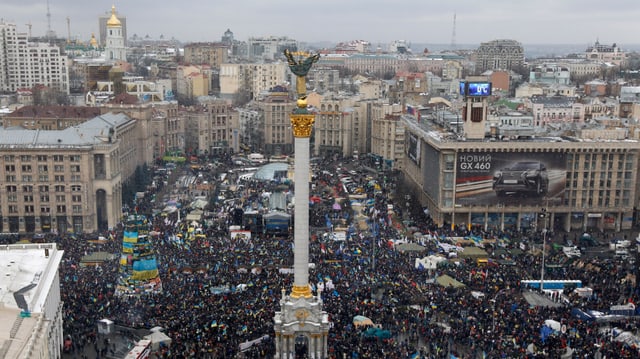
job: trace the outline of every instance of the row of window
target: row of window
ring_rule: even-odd
[[[7,196],[7,202],[14,203],[18,202],[18,195],[14,193],[8,193]],[[39,198],[40,198],[40,202],[46,203],[50,202],[50,198],[49,194],[41,194]],[[34,195],[30,194],[23,195],[23,202],[34,202]],[[66,195],[55,195],[55,201],[61,203],[66,202]],[[73,202],[79,203],[82,202],[82,195],[72,195],[71,197]]]
[[[32,172],[33,166],[29,164],[25,164],[20,166],[22,172]],[[49,166],[45,164],[37,166],[39,173],[45,173],[49,171]],[[7,164],[9,165],[5,165],[5,172],[16,172],[16,165],[12,164]],[[65,172],[65,166],[61,164],[62,165],[53,165],[54,172]],[[69,168],[71,172],[80,172],[80,165],[71,165]]]
[[[4,162],[15,162],[18,157],[21,162],[30,162],[35,156],[36,161],[40,162],[44,162],[48,161],[49,157],[48,155],[34,155],[36,156],[28,155],[4,155]],[[66,157],[68,157],[68,161],[73,162],[80,162],[82,156],[78,155],[71,155],[67,156],[63,155],[52,155],[53,162],[64,162]]]
[[[6,193],[16,193],[19,186],[13,185],[6,185]],[[30,185],[22,185],[22,192],[29,193],[34,192],[34,186]],[[47,185],[42,185],[38,186],[39,193],[44,193],[49,192],[51,186]],[[54,192],[65,192],[66,186],[64,185],[54,185]],[[70,185],[71,192],[82,192],[82,186],[80,185]]]
[[[56,205],[56,214],[63,214],[67,213],[67,205]],[[18,205],[8,205],[8,214],[19,214]],[[35,213],[35,209],[33,205],[24,205],[24,214],[31,214]],[[72,214],[82,214],[82,205],[72,205]],[[48,215],[52,212],[50,207],[40,207],[40,213],[44,215]]]
[[[30,175],[22,175],[20,178],[22,183],[27,183],[34,182],[34,176]],[[5,175],[5,182],[11,183],[16,182],[18,177],[15,175]],[[38,176],[38,182],[49,182],[50,178],[48,174],[42,174]],[[65,175],[53,175],[54,182],[65,182]],[[70,175],[70,182],[81,182],[82,180],[81,175]]]

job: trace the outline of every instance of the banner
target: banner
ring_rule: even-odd
[[[124,231],[123,241],[129,243],[137,243],[138,241],[138,232],[136,231]]]

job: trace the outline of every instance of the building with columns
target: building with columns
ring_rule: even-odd
[[[25,233],[54,232],[63,233],[70,231],[78,233],[98,231],[114,227],[121,220],[122,212],[122,181],[133,175],[138,162],[138,137],[135,133],[136,122],[125,115],[108,113],[94,118],[76,126],[57,130],[0,129],[0,156],[4,164],[0,169],[0,232]]]

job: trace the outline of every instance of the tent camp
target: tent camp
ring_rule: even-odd
[[[466,286],[464,284],[449,276],[445,274],[436,278],[436,282],[440,285],[444,287],[448,287],[459,288]]]
[[[150,330],[150,334],[144,336],[144,339],[150,340],[152,344],[152,350],[158,350],[162,346],[170,346],[172,339],[162,332],[163,328],[159,327],[155,327]]]

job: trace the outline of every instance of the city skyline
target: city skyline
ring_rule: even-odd
[[[174,38],[182,42],[219,41],[225,30],[230,29],[237,40],[245,41],[250,37],[285,36],[304,42],[344,42],[354,40],[366,40],[374,45],[391,43],[396,40],[404,40],[410,43],[465,44],[478,44],[496,39],[512,39],[525,44],[591,44],[597,41],[606,44],[618,43],[622,48],[640,43],[634,35],[635,21],[640,15],[640,3],[632,0],[617,0],[615,5],[595,0],[544,0],[528,3],[503,0],[486,0],[476,8],[464,0],[454,0],[444,3],[420,0],[369,0],[365,5],[329,0],[315,3],[307,8],[296,6],[288,1],[223,0],[213,3],[202,3],[193,1],[167,2],[159,6],[151,1],[123,2],[78,2],[69,0],[49,1],[51,28],[59,37],[66,38],[70,32],[71,38],[87,42],[93,34],[99,34],[98,18],[115,6],[118,14],[127,18],[128,37],[135,35],[157,39],[162,35],[166,39]],[[5,0],[1,10],[4,22],[16,23],[19,32],[28,32],[30,23],[32,36],[43,36],[48,32],[47,0]],[[308,17],[308,21],[300,22],[303,14]],[[456,18],[454,35],[454,13]]]

